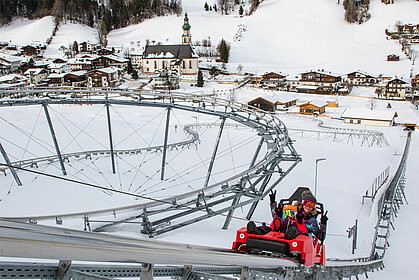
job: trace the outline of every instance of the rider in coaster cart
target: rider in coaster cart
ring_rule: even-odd
[[[307,187],[299,187],[289,199],[283,199],[277,204],[275,197],[277,191],[271,191],[270,198],[270,203],[273,220],[269,227],[263,222],[261,226],[257,226],[253,221],[249,222],[246,228],[242,228],[238,230],[236,240],[233,244],[233,250],[261,254],[271,254],[275,256],[282,256],[294,258],[308,266],[315,264],[325,265],[325,249],[323,243],[326,235],[327,215],[323,210],[323,204],[318,202],[311,192]],[[320,215],[320,225],[316,219]]]

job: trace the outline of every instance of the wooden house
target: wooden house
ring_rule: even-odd
[[[22,87],[26,86],[28,82],[28,78],[27,77],[16,74],[8,74],[10,75],[1,76],[0,79],[0,88],[7,88]]]
[[[387,82],[385,86],[385,93],[386,97],[396,97],[405,98],[407,88],[409,84],[407,82],[397,78],[396,78]]]
[[[95,52],[96,54],[101,56],[110,55],[114,54],[115,51],[112,49],[106,48],[103,48],[99,49]]]
[[[51,73],[47,76],[46,81],[49,86],[61,86],[65,84],[64,79],[64,75],[65,77],[66,73]]]
[[[419,44],[419,35],[414,35],[416,36],[411,37],[410,41],[412,45],[413,44]]]
[[[108,67],[106,68],[96,69],[92,70],[87,73],[87,86],[90,87],[94,87],[107,88],[114,87],[120,84],[121,76],[121,69],[114,67]]]
[[[298,105],[299,109],[300,108],[299,112],[302,114],[311,115],[316,115],[324,113],[326,108],[328,104],[325,102],[315,100],[317,101],[312,101],[308,102]]]
[[[342,85],[342,78],[338,75],[330,73],[332,72],[316,71],[309,71],[311,72],[301,73],[300,84],[299,86],[303,93],[306,89],[300,87],[312,86],[317,87],[314,92],[319,93],[331,93],[337,91]],[[313,88],[307,90],[310,93],[315,90]]]
[[[123,69],[125,69],[128,65],[128,59],[121,58],[113,55],[104,55],[91,59],[91,61],[92,69],[96,69],[110,67],[117,67]]]
[[[96,44],[92,44],[91,42],[85,41],[78,44],[79,52],[84,53],[92,53],[96,47]]]
[[[378,82],[378,78],[374,76],[373,75],[358,71],[357,71],[347,74],[347,78],[349,82],[353,85],[366,85],[377,84]]]
[[[285,109],[294,105],[296,105],[297,100],[296,98],[279,96],[263,95],[262,95],[247,102],[248,105],[267,111],[273,112],[279,109]]]
[[[10,73],[12,73],[18,71],[22,60],[21,58],[14,56],[0,54],[0,61],[9,66],[10,66]]]
[[[27,45],[22,47],[21,48],[21,53],[25,55],[32,56],[36,56],[39,52],[38,48],[31,45]]]
[[[397,116],[397,112],[390,110],[371,110],[367,108],[348,108],[342,114],[341,118],[343,118],[345,123],[354,124],[368,125],[377,126],[393,126]]]
[[[66,85],[70,85],[74,87],[85,87],[87,83],[87,71],[78,71],[74,72],[68,73],[64,76],[64,82]]]
[[[411,82],[412,88],[412,89],[419,90],[419,74],[416,74],[416,76],[412,78]]]
[[[286,76],[282,74],[273,72],[270,72],[263,75],[262,74],[262,78],[260,82],[265,87],[270,88],[274,88],[283,87],[285,84],[286,80]]]
[[[399,61],[400,59],[400,57],[394,54],[391,54],[387,56],[387,61]]]

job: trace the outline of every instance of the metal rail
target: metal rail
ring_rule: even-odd
[[[88,229],[94,221],[96,230],[103,230],[109,226],[137,219],[141,221],[143,227],[142,231],[151,236],[164,233],[214,216],[229,212],[227,219],[231,218],[230,213],[238,208],[251,203],[255,204],[269,193],[295,166],[302,159],[295,150],[288,136],[286,127],[276,116],[257,109],[252,109],[245,105],[228,100],[216,98],[211,96],[198,96],[189,94],[108,90],[96,90],[80,89],[76,90],[58,90],[67,94],[76,92],[80,96],[89,96],[89,99],[71,98],[61,100],[45,98],[0,99],[0,106],[17,106],[65,104],[90,104],[139,106],[176,109],[215,116],[233,122],[242,124],[255,130],[266,145],[266,153],[247,169],[231,177],[187,193],[175,195],[159,201],[150,201],[122,207],[88,212],[70,213],[33,217],[6,217],[8,218],[35,222],[45,220],[51,220],[61,221],[65,218],[76,218],[83,217]],[[26,90],[26,94],[39,95],[42,91],[54,92],[54,89],[33,89]],[[127,96],[131,99],[117,98],[108,98],[112,94]],[[271,178],[277,179],[270,186],[266,187]],[[97,219],[104,216],[111,217],[103,221]],[[162,213],[166,213],[164,219],[160,218]],[[240,199],[240,203],[230,203]]]

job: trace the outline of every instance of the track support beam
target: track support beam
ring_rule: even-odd
[[[58,142],[54,131],[53,126],[48,109],[47,104],[43,102],[43,106],[45,114],[48,124],[52,138],[56,151],[57,155],[60,165],[63,175],[67,175],[67,173],[64,164],[60,149],[59,148]]]
[[[22,184],[14,168],[13,167],[9,158],[1,143],[0,144],[0,152],[1,152],[3,157],[11,172],[18,186],[22,186]]]
[[[114,152],[113,141],[111,125],[110,110],[110,106],[108,100],[106,96],[106,101],[107,101],[105,105],[106,106],[107,116],[108,132],[109,136],[110,152],[111,156],[112,172],[114,175],[116,172],[115,163]]]
[[[164,180],[165,170],[166,161],[167,147],[168,137],[169,129],[170,117],[170,113],[171,109],[169,108],[167,108],[166,122],[165,133],[163,149],[162,161],[161,174],[161,180]]]

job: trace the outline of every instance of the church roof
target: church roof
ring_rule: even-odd
[[[191,46],[187,44],[184,44],[180,45],[147,45],[144,52],[143,57],[144,58],[175,58],[179,59],[190,58],[195,58],[196,56]]]

